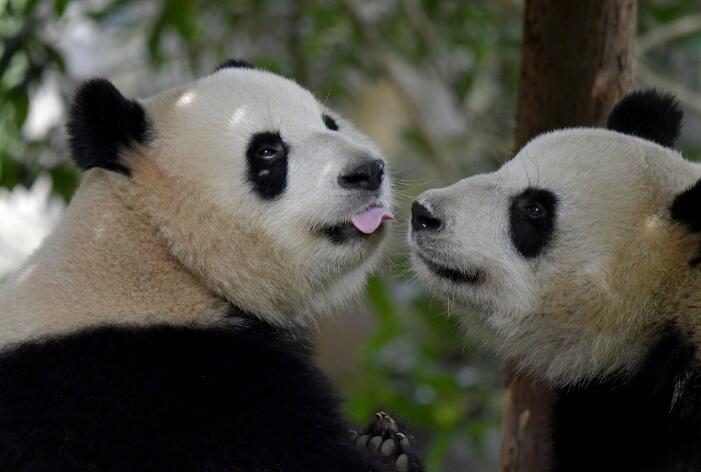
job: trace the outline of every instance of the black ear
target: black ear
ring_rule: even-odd
[[[238,68],[251,69],[255,69],[254,65],[246,61],[237,59],[230,59],[217,66],[215,72],[223,69],[230,68]]]
[[[671,207],[671,215],[674,220],[685,225],[693,232],[701,232],[701,180],[698,180],[693,186],[676,196]]]
[[[630,93],[618,102],[609,114],[607,122],[607,128],[612,130],[646,139],[667,147],[673,148],[680,132],[683,114],[675,97],[670,94],[664,94],[653,89],[648,89]]]
[[[98,167],[130,175],[130,169],[122,162],[121,154],[139,144],[143,145],[148,143],[152,135],[152,129],[144,108],[136,101],[125,98],[110,82],[104,79],[92,79],[82,84],[75,93],[69,113],[68,130],[73,158],[79,168],[83,170]]]

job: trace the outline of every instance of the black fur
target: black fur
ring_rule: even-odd
[[[327,129],[334,131],[337,131],[339,128],[337,122],[330,116],[326,114],[322,114],[322,118]]]
[[[676,196],[671,207],[671,215],[674,220],[687,226],[691,231],[696,232],[701,231],[701,180],[699,180],[693,186]]]
[[[230,59],[217,66],[215,72],[223,69],[230,68],[256,69],[254,65],[246,61],[237,59]]]
[[[641,369],[629,379],[615,378],[560,392],[555,409],[553,433],[555,471],[701,471],[701,377],[695,348],[691,342],[677,332],[670,330],[663,335],[650,351]]]
[[[684,225],[692,232],[701,232],[701,195],[701,179],[692,186],[676,196],[670,209],[670,213],[673,220]],[[690,260],[690,264],[695,265],[701,262],[701,248]]]
[[[353,472],[386,470],[366,453],[352,448],[347,425],[340,416],[335,393],[324,375],[311,363],[308,344],[300,341],[299,334],[280,330],[247,319],[247,326],[227,328],[159,327],[141,328],[104,327],[50,340],[26,344],[0,355],[0,470],[18,472],[71,471],[178,471]]]
[[[265,200],[271,200],[280,196],[285,190],[287,183],[288,158],[289,148],[278,132],[263,132],[255,135],[250,140],[246,154],[248,167],[247,178],[253,186],[256,193]]]
[[[75,94],[69,111],[68,130],[73,158],[79,168],[83,170],[98,167],[130,175],[130,170],[122,159],[122,154],[137,145],[146,145],[152,138],[152,127],[143,107],[136,101],[125,98],[108,80],[98,78],[87,81],[80,86]]]
[[[555,227],[557,200],[556,196],[548,190],[533,188],[529,188],[513,198],[510,208],[510,234],[512,242],[520,254],[528,259],[538,256],[552,239]]]
[[[666,147],[673,147],[680,133],[683,114],[675,97],[670,94],[664,94],[652,89],[648,89],[631,93],[618,102],[609,114],[607,122],[607,128],[616,131],[650,140]]]

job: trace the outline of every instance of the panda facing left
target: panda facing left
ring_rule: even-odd
[[[77,90],[69,113],[68,128],[73,159],[87,174],[58,226],[18,272],[0,290],[0,471],[349,471],[419,471],[422,467],[394,420],[381,413],[369,432],[353,442],[331,383],[314,365],[306,325],[359,294],[368,273],[378,264],[391,218],[392,197],[381,154],[372,142],[294,82],[239,61],[228,61],[210,75],[143,100],[126,99],[107,79],[90,79]]]

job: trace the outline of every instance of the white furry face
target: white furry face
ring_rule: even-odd
[[[384,239],[383,220],[391,218],[391,191],[382,167],[382,156],[370,140],[319,103],[309,92],[288,79],[260,70],[227,68],[188,85],[142,101],[156,136],[142,154],[130,157],[127,161],[137,188],[135,201],[147,201],[148,211],[175,256],[202,279],[206,285],[242,309],[283,324],[322,311],[358,292],[379,254],[379,247]]]
[[[570,383],[626,369],[636,364],[648,331],[668,321],[659,300],[669,301],[667,287],[685,271],[698,246],[681,226],[670,221],[669,209],[675,195],[695,182],[698,172],[675,152],[647,141],[606,130],[574,129],[545,134],[525,146],[512,160],[494,173],[467,178],[448,187],[424,192],[415,203],[410,239],[415,270],[428,286],[470,312],[464,317],[467,327],[486,333],[499,352],[518,361],[523,368],[535,371],[553,382]]]

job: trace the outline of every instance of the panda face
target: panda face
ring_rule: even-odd
[[[152,130],[152,142],[122,160],[131,177],[115,176],[136,205],[144,205],[175,257],[200,277],[206,285],[242,309],[276,322],[285,323],[319,312],[357,292],[379,256],[386,233],[383,222],[391,217],[392,197],[381,154],[371,141],[347,122],[318,102],[308,91],[289,80],[268,72],[246,68],[224,68],[183,88],[168,91],[142,102]]]
[[[467,178],[446,188],[426,191],[414,203],[410,241],[415,271],[431,288],[469,311],[463,319],[469,331],[485,336],[502,354],[517,361],[522,368],[532,370],[554,382],[572,383],[634,367],[650,334],[671,320],[661,305],[675,297],[668,289],[685,274],[698,246],[697,239],[669,218],[673,197],[694,183],[700,172],[673,151],[646,140],[603,129],[570,129],[546,134],[529,143],[514,158],[494,173]]]

